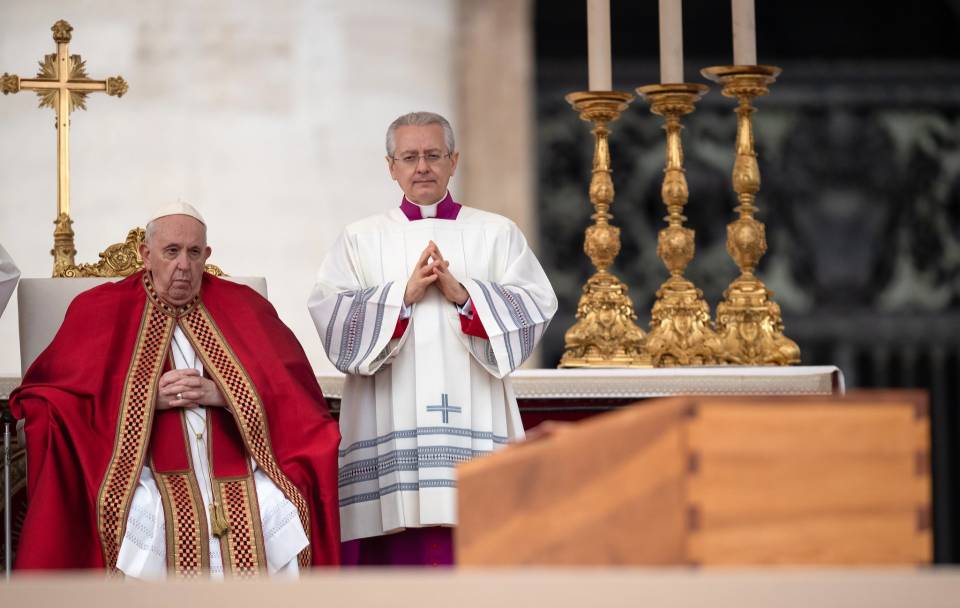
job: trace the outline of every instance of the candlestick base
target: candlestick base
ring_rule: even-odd
[[[717,307],[716,327],[723,344],[723,358],[726,363],[748,365],[785,365],[800,363],[800,349],[794,341],[783,335],[783,323],[780,308],[773,300],[773,294],[754,273],[760,260],[767,250],[764,224],[754,217],[756,195],[760,187],[760,174],[756,156],[752,126],[753,98],[768,94],[770,87],[782,70],[774,66],[714,66],[700,71],[704,76],[723,85],[722,95],[737,98],[738,123],[735,161],[733,171],[733,187],[738,196],[738,218],[727,226],[727,250],[742,273],[724,291],[724,299]]]
[[[576,314],[576,322],[565,333],[565,351],[558,367],[650,367],[650,361],[644,349],[645,334],[635,322],[636,318],[632,302],[627,295],[628,287],[608,270],[620,249],[620,230],[609,222],[613,216],[608,212],[615,196],[611,174],[607,124],[617,119],[634,97],[629,93],[614,91],[590,91],[569,94],[566,98],[583,120],[594,123],[595,148],[589,196],[595,212],[591,217],[595,222],[585,230],[584,250],[597,270],[584,286]]]

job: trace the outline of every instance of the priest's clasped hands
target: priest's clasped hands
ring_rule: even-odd
[[[447,300],[459,306],[463,306],[469,298],[469,294],[463,286],[449,271],[449,262],[444,259],[436,244],[431,240],[422,253],[408,281],[404,296],[404,305],[409,306],[422,300],[431,284],[435,284]]]
[[[225,399],[216,385],[212,380],[201,376],[198,370],[191,368],[169,370],[160,377],[158,387],[157,406],[159,410],[181,407],[190,408],[200,406],[222,406],[226,405]]]

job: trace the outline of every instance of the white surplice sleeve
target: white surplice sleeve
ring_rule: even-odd
[[[546,330],[558,306],[556,295],[546,275],[519,228],[510,222],[506,246],[506,262],[502,270],[494,274],[494,280],[469,279],[463,283],[469,294],[475,314],[479,315],[489,339],[485,340],[457,332],[460,338],[475,359],[494,376],[501,378],[515,370],[529,357]]]
[[[339,371],[349,374],[372,375],[392,360],[404,342],[406,333],[399,340],[392,340],[392,335],[403,308],[405,285],[391,281],[381,285],[367,285],[360,270],[359,253],[346,232],[337,239],[318,271],[317,282],[308,301],[308,307],[328,357]]]
[[[20,272],[5,249],[0,244],[0,314],[2,314],[16,286],[20,276]]]

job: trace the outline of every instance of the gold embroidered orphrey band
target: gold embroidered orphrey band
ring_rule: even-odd
[[[297,509],[306,537],[311,539],[311,530],[308,504],[298,489],[280,469],[274,456],[262,402],[251,380],[230,348],[204,306],[200,304],[192,308],[181,320],[181,326],[203,363],[223,394],[236,421],[247,452],[253,457],[258,467],[270,478]],[[301,569],[311,565],[311,548],[309,544],[297,555]]]
[[[107,569],[117,574],[116,563],[125,528],[131,498],[142,468],[153,422],[158,378],[163,365],[164,353],[170,342],[175,320],[147,298],[136,345],[123,390],[112,456],[98,496],[97,511],[99,533]]]
[[[131,499],[143,466],[152,427],[158,382],[165,354],[170,347],[174,324],[178,321],[214,381],[220,389],[236,422],[246,448],[257,464],[297,508],[306,536],[310,538],[309,510],[306,501],[294,484],[283,474],[274,458],[262,403],[250,379],[198,298],[184,307],[176,308],[160,300],[145,272],[143,282],[147,297],[134,353],[125,381],[112,456],[98,496],[98,524],[105,561],[109,571],[116,573],[116,563],[124,533]],[[209,568],[206,545],[199,543],[206,538],[206,521],[195,478],[190,471],[166,476],[159,484],[167,513],[176,519],[167,521],[168,550],[174,549],[173,563],[178,575],[191,576],[195,569]],[[216,480],[214,491],[217,500],[222,500],[231,530],[227,542],[223,542],[224,570],[238,576],[253,575],[265,566],[262,533],[252,478]],[[305,568],[311,564],[311,550],[309,545],[297,555],[299,565]],[[182,518],[188,516],[195,522],[189,524]]]
[[[201,574],[209,572],[209,539],[204,504],[196,478],[191,471],[184,471],[161,473],[154,470],[154,475],[162,498],[166,541],[168,574],[180,578],[199,578]]]
[[[178,578],[196,578],[209,571],[209,538],[204,502],[194,471],[190,470],[163,473],[153,470],[161,493],[164,509],[168,572]],[[266,570],[266,557],[254,482],[248,464],[246,476],[213,480],[213,502],[222,505],[230,530],[219,537],[224,575],[242,578],[255,577]]]

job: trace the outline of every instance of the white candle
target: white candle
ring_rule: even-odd
[[[755,17],[754,0],[732,0],[733,45],[734,49],[733,61],[734,65],[757,65],[756,50]]]
[[[588,57],[589,79],[589,91],[612,91],[611,45],[610,32],[610,17],[609,0],[587,0]]]
[[[659,0],[660,72],[661,84],[684,83],[683,67],[682,0]]]

